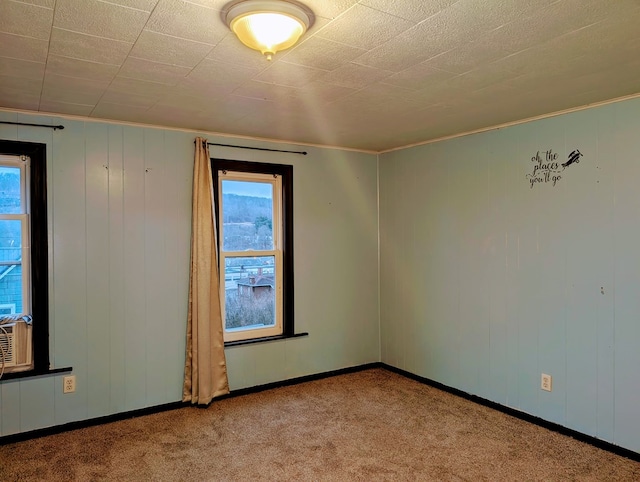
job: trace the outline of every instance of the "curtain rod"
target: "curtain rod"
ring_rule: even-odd
[[[218,146],[235,148],[244,149],[256,150],[274,152],[290,153],[303,155],[307,155],[306,151],[283,150],[264,148],[233,145],[226,144],[212,143],[206,143],[210,146]]]
[[[64,129],[64,125],[46,125],[42,124],[24,123],[16,122],[4,121],[0,121],[0,124],[5,124],[14,125],[25,126],[40,127],[51,128],[54,130],[60,129],[60,130]]]

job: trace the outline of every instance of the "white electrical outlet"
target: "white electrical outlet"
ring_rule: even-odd
[[[70,375],[68,376],[64,376],[63,379],[63,393],[68,394],[66,393],[71,393],[75,392],[76,388],[76,379],[75,375]]]
[[[542,373],[541,378],[541,389],[547,391],[552,391],[552,376],[547,374]]]

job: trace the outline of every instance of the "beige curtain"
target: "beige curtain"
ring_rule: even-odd
[[[219,282],[217,257],[212,174],[207,140],[197,137],[196,142],[193,187],[193,201],[189,303],[187,325],[187,344],[185,373],[183,389],[183,401],[201,405],[208,405],[213,398],[229,392],[224,347],[219,291]]]

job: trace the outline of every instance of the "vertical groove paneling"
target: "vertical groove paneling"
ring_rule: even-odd
[[[418,360],[415,373],[640,452],[640,323],[640,253],[640,196],[636,185],[640,174],[639,154],[640,101],[636,99],[507,128],[380,155],[381,313],[382,361],[407,369],[406,360]],[[530,158],[552,148],[561,164],[577,148],[584,154],[579,163],[566,167],[557,186],[542,183],[530,188],[526,176],[534,168]],[[428,280],[410,301],[398,295],[407,271],[393,268],[409,266]],[[540,390],[540,372],[553,375],[553,392]],[[429,203],[403,202],[421,194]],[[432,192],[422,195],[426,185]],[[409,253],[409,260],[397,253]]]
[[[392,193],[390,197],[393,201],[390,213],[396,213],[395,215],[391,214],[391,227],[395,236],[388,245],[391,258],[389,264],[391,276],[388,281],[391,288],[389,295],[400,302],[394,305],[394,310],[390,314],[392,318],[393,327],[384,334],[387,347],[387,358],[396,366],[403,367],[402,348],[402,338],[404,334],[404,328],[406,313],[406,304],[401,302],[406,294],[402,291],[405,283],[406,267],[402,250],[407,248],[402,242],[405,238],[405,226],[408,221],[404,218],[403,201],[403,191],[399,188],[398,183],[405,181],[400,172],[393,166],[393,175],[390,181],[392,188]]]
[[[544,302],[542,287],[544,280],[543,260],[540,239],[540,227],[545,214],[537,208],[545,194],[543,190],[529,187],[525,175],[531,172],[531,158],[543,149],[536,130],[518,129],[518,149],[513,163],[519,165],[513,180],[513,191],[516,201],[514,208],[518,215],[514,216],[515,226],[514,232],[517,237],[516,275],[515,279],[518,304],[517,316],[513,321],[518,324],[518,357],[516,361],[518,368],[518,392],[519,408],[529,413],[536,413],[538,409],[539,385],[539,339],[540,307]]]
[[[386,230],[381,230],[379,234],[380,242],[380,256],[379,260],[380,266],[380,293],[385,293],[391,297],[391,287],[389,283],[393,278],[391,271],[392,260],[390,236],[387,234],[391,231],[392,219],[389,213],[391,209],[393,197],[388,194],[392,189],[390,185],[393,173],[390,162],[387,163],[379,163],[379,176],[380,180],[385,179],[385,183],[380,183],[379,192],[379,217],[381,226],[390,227]],[[391,330],[389,326],[389,321],[392,317],[392,313],[387,307],[391,307],[391,303],[380,303],[380,356],[383,361],[389,359],[388,348],[388,334]]]
[[[521,309],[520,290],[518,283],[520,275],[520,226],[523,221],[523,217],[520,211],[518,193],[522,193],[523,171],[520,148],[519,141],[522,130],[518,125],[512,129],[497,131],[500,135],[492,146],[491,156],[503,158],[506,179],[505,190],[505,207],[503,231],[505,235],[505,260],[506,296],[507,332],[506,337],[507,371],[507,396],[506,405],[512,407],[520,407],[519,380],[519,345],[520,333],[518,319],[518,315]]]
[[[20,416],[20,431],[22,432],[34,430],[40,427],[53,425],[55,421],[54,403],[55,385],[61,379],[57,377],[48,377],[44,380],[28,379],[19,381],[20,391],[20,402],[19,406]]]
[[[53,282],[54,286],[53,309],[56,322],[54,327],[56,343],[56,362],[62,366],[72,366],[77,379],[77,391],[71,394],[62,394],[62,384],[55,387],[55,423],[60,424],[83,419],[88,416],[87,397],[87,322],[86,235],[85,148],[85,122],[67,120],[63,131],[57,131],[53,139],[53,156],[51,163],[53,174],[53,208],[55,213],[53,228],[53,242],[54,264]]]
[[[475,393],[486,396],[489,383],[486,375],[489,371],[480,369],[489,365],[490,328],[489,319],[489,295],[487,279],[488,259],[484,244],[486,239],[486,223],[478,223],[477,219],[487,219],[487,159],[473,156],[477,150],[468,138],[459,152],[461,162],[455,163],[456,194],[458,211],[457,238],[458,251],[459,265],[459,295],[460,301],[458,322],[460,377],[460,385]]]
[[[459,254],[460,246],[460,222],[457,216],[462,196],[457,196],[457,178],[455,173],[457,166],[449,162],[446,166],[446,175],[443,181],[446,186],[445,202],[447,207],[443,217],[442,235],[438,240],[438,248],[446,264],[445,271],[439,274],[445,289],[444,293],[446,304],[442,313],[438,313],[438,323],[443,323],[446,328],[441,334],[443,342],[443,369],[444,379],[451,380],[451,386],[455,388],[462,388],[460,381],[460,333],[461,329],[460,314],[460,286],[461,262]]]
[[[2,399],[0,407],[2,409],[1,420],[2,435],[9,435],[21,432],[20,421],[21,421],[20,386],[20,382],[16,380],[12,381],[5,381],[0,384],[0,395]]]
[[[434,323],[430,316],[431,304],[425,293],[432,293],[438,288],[433,283],[433,279],[429,275],[433,261],[433,253],[424,250],[433,235],[434,225],[437,221],[437,213],[434,208],[434,192],[437,187],[435,179],[431,172],[433,165],[414,160],[410,167],[414,172],[418,171],[425,174],[412,177],[412,190],[422,208],[414,221],[414,241],[411,246],[413,262],[420,271],[420,282],[410,296],[414,301],[415,320],[413,320],[408,334],[412,365],[410,371],[417,372],[433,365],[433,353],[437,343],[436,337],[432,336]]]
[[[611,296],[612,265],[608,253],[612,252],[612,245],[607,246],[603,243],[611,232],[611,196],[608,205],[601,189],[607,189],[607,183],[599,178],[599,164],[610,165],[611,159],[601,158],[597,146],[597,136],[593,135],[597,128],[597,117],[585,111],[574,116],[573,122],[565,124],[567,143],[566,149],[570,152],[579,146],[585,157],[579,166],[567,168],[565,185],[567,193],[563,215],[565,222],[565,237],[567,273],[566,284],[566,352],[575,355],[566,357],[566,376],[560,383],[566,384],[566,411],[567,423],[584,433],[596,436],[597,405],[598,341],[597,325],[598,319],[598,304],[602,298]]]
[[[407,221],[403,216],[399,215],[393,218],[392,226],[395,237],[391,243],[389,252],[392,257],[389,265],[392,275],[388,282],[392,287],[391,296],[398,300],[402,300],[404,295],[402,291],[404,280],[403,269],[405,268],[404,257],[401,249],[406,247],[402,242],[405,238],[404,227]],[[393,329],[389,330],[385,333],[385,341],[388,347],[387,356],[396,366],[403,367],[402,350],[402,338],[404,335],[404,325],[405,321],[406,305],[400,302],[394,306],[394,311],[391,315],[393,320]],[[396,213],[405,213],[402,209],[403,203],[403,191],[398,188],[398,183],[404,181],[403,176],[394,168],[393,176],[390,182],[393,188],[392,194],[393,200],[391,212]]]
[[[615,254],[615,229],[614,220],[615,200],[614,179],[618,164],[615,151],[616,140],[614,134],[616,127],[616,106],[610,106],[599,111],[597,127],[597,145],[598,161],[595,167],[597,202],[600,222],[595,223],[596,236],[601,242],[596,248],[599,262],[600,288],[604,288],[604,294],[597,295],[597,332],[596,336],[597,350],[597,359],[596,436],[610,442],[614,441],[614,414],[615,374],[614,355],[615,287],[614,283],[616,259]]]
[[[125,316],[125,291],[124,268],[125,264],[124,249],[124,166],[123,162],[124,138],[122,126],[109,125],[105,127],[107,131],[108,141],[107,151],[108,157],[108,224],[109,228],[108,237],[108,253],[109,264],[107,273],[109,282],[108,290],[109,336],[110,343],[109,362],[110,375],[108,379],[110,387],[109,407],[111,412],[115,413],[125,410],[125,387],[126,359],[125,342],[127,335]]]
[[[110,369],[110,354],[111,350],[109,318],[109,267],[110,263],[109,242],[109,188],[108,131],[103,124],[87,123],[85,143],[86,195],[86,236],[87,240],[86,257],[87,302],[86,309],[87,335],[86,353],[87,359],[87,380],[80,380],[81,386],[86,385],[88,396],[88,417],[104,416],[109,413],[110,397],[110,384],[103,382],[109,379]]]
[[[194,137],[186,133],[166,131],[164,139],[165,171],[165,203],[163,215],[166,221],[164,265],[167,291],[163,298],[166,302],[164,313],[166,317],[164,331],[166,350],[164,354],[166,369],[163,373],[165,377],[165,400],[180,400],[182,395],[182,382],[184,375],[186,335],[187,304],[189,265],[179,260],[189,259],[190,247],[191,205],[191,192],[193,156],[191,149]]]
[[[417,293],[424,293],[427,288],[426,270],[422,248],[423,244],[421,240],[424,235],[424,226],[428,224],[425,216],[425,212],[423,208],[410,225],[409,237],[411,242],[407,250],[408,265],[419,271],[422,275],[413,280],[408,276],[402,279],[406,282],[405,288],[407,291],[406,298],[415,300],[414,303],[406,303],[408,311],[408,316],[403,344],[410,348],[406,351],[405,366],[408,371],[415,372],[423,363],[424,359],[429,357],[429,347],[417,333],[422,330],[423,324],[418,321],[423,320],[425,315],[425,309],[422,303],[424,297],[416,296]],[[408,205],[419,205],[424,207],[426,194],[425,181],[414,176],[411,180],[411,185],[407,192],[408,196],[405,201]],[[415,161],[407,166],[410,169],[415,170],[417,164]]]
[[[285,369],[285,346],[280,350],[274,350],[267,344],[255,344],[252,348],[254,364],[254,380],[257,385],[267,384],[273,381],[275,373],[283,373]]]
[[[123,188],[124,202],[124,270],[125,368],[125,409],[132,410],[146,405],[147,381],[147,347],[146,338],[147,330],[145,280],[145,228],[146,224],[145,201],[145,169],[144,130],[128,126],[123,128],[124,140],[123,164],[124,168]]]
[[[448,357],[445,339],[455,313],[457,272],[453,250],[449,243],[451,230],[449,204],[441,207],[440,200],[446,198],[448,190],[448,167],[446,161],[439,158],[440,146],[432,145],[429,154],[437,158],[435,162],[421,162],[422,168],[427,170],[425,174],[428,178],[428,198],[425,208],[428,213],[429,228],[425,233],[425,237],[420,246],[422,255],[420,259],[424,259],[426,264],[418,267],[423,273],[427,280],[423,301],[423,318],[429,327],[424,334],[430,354],[429,360],[430,366],[426,367],[427,373],[435,380],[441,381],[449,378],[452,365]]]
[[[507,255],[506,228],[506,213],[508,209],[508,202],[506,192],[508,177],[507,168],[509,153],[503,158],[496,155],[494,145],[502,140],[504,131],[494,131],[485,140],[488,155],[487,176],[487,229],[483,243],[483,250],[488,259],[486,284],[488,292],[489,314],[489,366],[486,397],[498,403],[506,404],[508,399],[507,393],[508,379],[508,286],[506,266]]]
[[[534,207],[538,212],[538,265],[534,269],[538,274],[538,285],[536,290],[539,294],[538,303],[536,307],[538,319],[538,365],[535,371],[537,384],[532,384],[538,397],[537,413],[546,419],[565,426],[566,373],[566,258],[568,250],[574,247],[567,242],[570,233],[575,230],[575,219],[567,212],[568,196],[567,189],[571,182],[576,182],[576,167],[580,167],[577,176],[584,175],[585,168],[583,164],[575,165],[562,172],[566,177],[555,186],[548,184],[537,186],[530,190],[538,191],[537,203]],[[553,151],[552,156],[557,154],[560,164],[566,160],[570,151],[566,151],[565,140],[566,117],[555,117],[537,124],[535,138],[540,151]],[[540,373],[552,374],[556,389],[551,392],[540,391]],[[588,146],[580,144],[583,148],[588,150]]]
[[[614,336],[615,350],[614,401],[615,407],[614,418],[614,442],[640,452],[640,418],[637,411],[640,406],[640,350],[638,346],[640,338],[640,250],[640,196],[638,192],[638,180],[640,176],[640,140],[638,135],[640,102],[634,100],[628,104],[616,105],[615,140],[615,216],[614,220],[615,238],[614,250],[615,254],[615,307]],[[635,110],[629,107],[634,104]]]
[[[166,251],[166,199],[167,185],[170,181],[166,179],[164,133],[156,129],[145,129],[144,134],[144,164],[145,168],[144,183],[145,240],[144,244],[145,290],[144,298],[146,322],[146,363],[147,383],[146,404],[156,405],[164,401],[165,387],[165,374],[156,368],[163,365],[163,360],[168,349],[168,341],[166,335],[166,329],[170,321],[163,309],[163,301],[168,296],[167,287],[169,282],[165,261],[172,254]]]
[[[50,245],[51,358],[55,367],[72,366],[77,379],[77,392],[63,395],[61,375],[0,383],[0,436],[177,401],[181,398],[184,367],[189,268],[194,133],[20,114],[25,122],[35,120],[66,125],[61,131],[25,127],[24,138],[37,139],[47,136]],[[228,365],[232,388],[241,388],[378,360],[377,159],[374,155],[327,149],[310,149],[307,157],[226,149],[225,157],[266,162],[291,162],[294,166],[296,275],[295,302],[297,330],[311,332],[309,338],[228,349]],[[11,139],[19,137],[17,127],[0,125],[0,137]],[[17,114],[0,112],[0,119],[17,120]],[[394,346],[400,350],[407,339],[405,334]]]
[[[416,293],[416,270],[412,263],[412,236],[415,219],[411,217],[403,217],[402,222],[398,228],[398,234],[402,238],[401,245],[405,248],[397,253],[396,270],[401,275],[396,278],[396,287],[398,299],[401,307],[396,322],[399,329],[397,334],[394,338],[394,350],[398,365],[403,368],[408,368],[410,352],[406,349],[410,344],[408,333],[412,318],[411,314],[414,304],[406,302]],[[411,207],[416,204],[411,201],[414,194],[410,189],[400,191],[397,208],[402,213],[408,212]],[[407,170],[407,166],[397,166],[399,182],[411,184],[403,172]]]

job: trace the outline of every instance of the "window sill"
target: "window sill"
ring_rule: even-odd
[[[0,383],[8,380],[12,380],[26,378],[30,378],[68,372],[72,372],[72,367],[63,367],[65,368],[60,368],[41,370],[31,370],[19,372],[4,373],[0,379]]]
[[[225,348],[252,344],[268,342],[284,340],[288,339],[301,337],[305,337],[310,334],[305,332],[303,333],[299,333],[288,335],[281,335],[266,337],[234,341],[224,343]]]

